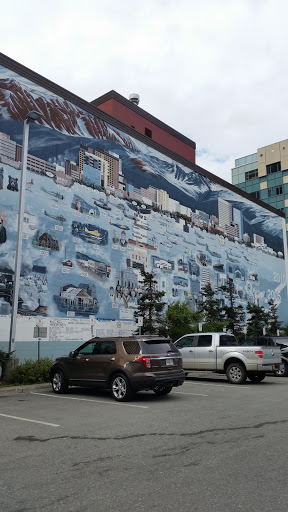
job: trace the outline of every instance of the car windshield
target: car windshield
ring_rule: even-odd
[[[141,349],[142,353],[157,354],[177,353],[179,352],[178,350],[172,342],[161,340],[162,341],[154,340],[146,340],[145,342],[141,341]]]

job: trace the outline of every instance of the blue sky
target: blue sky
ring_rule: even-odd
[[[288,3],[284,0],[147,0],[140,5],[131,0],[115,1],[83,0],[80,4],[74,0],[50,0],[48,9],[46,2],[31,0],[25,2],[14,0],[1,6],[1,47],[3,53],[89,101],[112,89],[127,97],[133,92],[140,94],[140,106],[195,141],[197,146],[196,163],[230,182],[235,158],[256,152],[259,147],[287,138],[286,103],[288,80],[287,61],[288,33],[287,29]]]

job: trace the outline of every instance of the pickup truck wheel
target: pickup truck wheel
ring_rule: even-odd
[[[52,388],[55,393],[58,394],[66,393],[68,390],[68,384],[64,374],[62,370],[58,369],[54,371],[52,378]]]
[[[278,377],[288,377],[288,365],[286,361],[283,361],[284,367],[282,370],[278,369],[279,370],[275,370],[274,375]]]
[[[241,384],[245,382],[247,378],[247,373],[245,367],[239,362],[240,363],[236,362],[229,364],[226,369],[226,375],[230,383],[235,384]]]
[[[251,381],[251,382],[255,383],[259,383],[265,379],[266,375],[265,373],[248,373],[248,377]]]
[[[163,386],[155,386],[157,387],[153,388],[154,393],[159,396],[164,396],[170,393],[172,389],[172,386],[165,387]]]

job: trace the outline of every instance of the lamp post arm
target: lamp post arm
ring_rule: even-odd
[[[18,216],[17,239],[14,278],[12,306],[9,341],[9,352],[15,351],[15,345],[16,325],[19,294],[19,284],[21,267],[22,245],[23,226],[24,208],[25,199],[26,181],[27,162],[28,150],[29,126],[29,120],[26,119],[24,122],[22,156],[21,175],[20,194]]]

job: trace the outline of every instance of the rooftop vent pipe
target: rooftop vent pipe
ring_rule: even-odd
[[[129,95],[129,100],[136,105],[138,105],[140,100],[140,96],[138,95],[139,94],[133,93]]]

